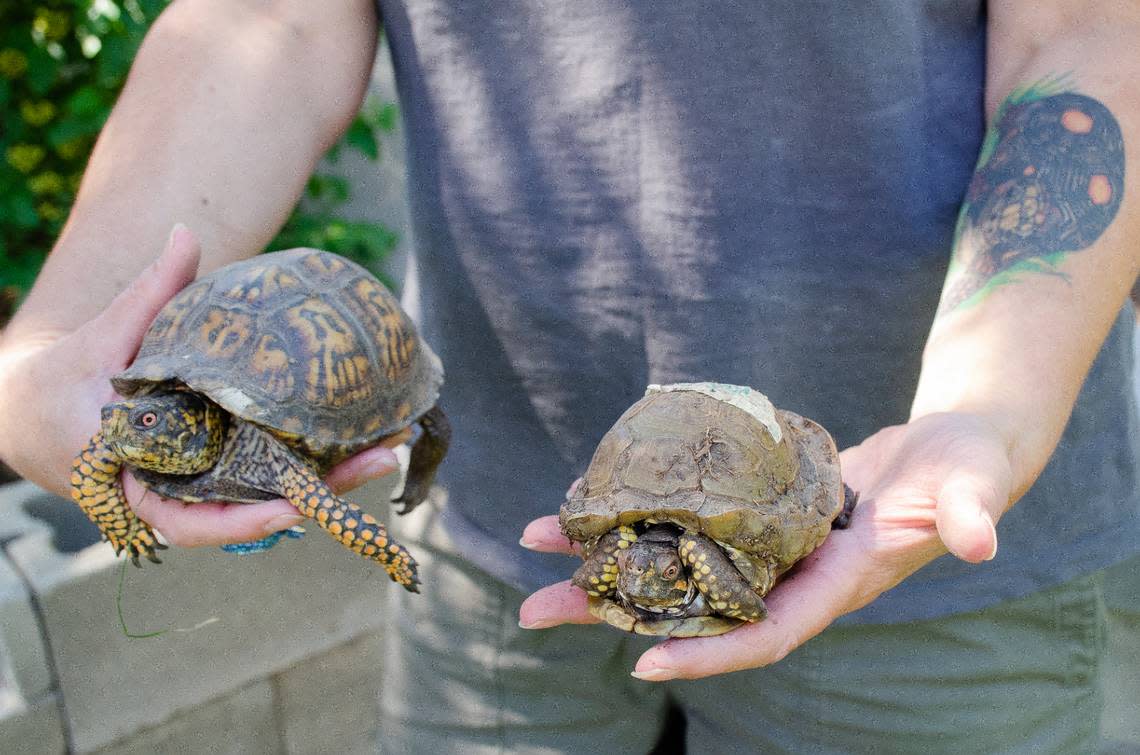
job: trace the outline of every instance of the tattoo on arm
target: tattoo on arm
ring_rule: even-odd
[[[1014,91],[1001,106],[986,139],[958,221],[954,254],[939,314],[979,302],[995,288],[1033,273],[1065,276],[1054,267],[1068,255],[1088,248],[1099,238],[1115,217],[1123,197],[1124,151],[1120,127],[1110,111],[1096,99],[1064,89],[1063,80],[1052,80]]]

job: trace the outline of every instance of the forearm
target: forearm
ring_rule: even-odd
[[[987,99],[991,120],[991,143],[984,151],[964,206],[942,302],[928,341],[912,417],[950,410],[976,414],[991,424],[1008,444],[1015,500],[1031,485],[1055,448],[1087,371],[1140,269],[1140,164],[1140,103],[1129,87],[1140,71],[1133,58],[1136,28],[1131,21],[1082,26],[1068,19],[1056,34],[1045,31],[1011,42],[1002,36],[1022,20],[1012,13],[1003,27],[1001,15],[994,24],[991,44],[1006,51],[997,61],[992,51]],[[1064,74],[1065,85],[1025,92],[1025,88]],[[1123,154],[1114,145],[1113,124],[1118,125]],[[1081,97],[1061,99],[1060,89]],[[1036,103],[1037,115],[1024,106]]]
[[[371,2],[355,0],[322,4],[319,11],[298,2],[228,2],[224,0],[179,0],[158,19],[140,50],[127,84],[95,148],[68,223],[25,304],[5,335],[8,342],[71,330],[95,315],[160,251],[173,222],[185,222],[203,242],[203,270],[258,252],[288,215],[316,161],[353,117],[366,85],[375,45],[375,18]]]

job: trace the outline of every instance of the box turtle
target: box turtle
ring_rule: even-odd
[[[715,635],[766,617],[764,597],[782,573],[821,544],[833,526],[845,526],[856,498],[840,481],[838,453],[831,437],[820,425],[790,412],[775,409],[763,395],[747,387],[708,383],[650,386],[644,398],[629,408],[603,437],[583,478],[569,494],[559,513],[562,531],[572,540],[582,543],[585,560],[571,580],[588,593],[591,613],[618,628],[641,634],[681,637]]]
[[[420,428],[399,502],[405,514],[423,500],[450,442],[450,425],[436,404],[443,377],[442,366],[392,295],[371,273],[342,257],[313,249],[296,249],[263,255],[225,267],[192,283],[170,300],[151,323],[132,366],[111,380],[122,399],[103,406],[101,429],[73,463],[72,496],[118,551],[157,562],[155,534],[128,508],[118,476],[124,464],[152,491],[191,503],[208,500],[254,502],[283,497],[352,551],[379,562],[396,582],[414,592],[418,584],[415,561],[376,519],[335,495],[321,478],[334,464],[418,422]]]

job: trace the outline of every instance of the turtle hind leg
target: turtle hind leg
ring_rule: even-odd
[[[411,449],[409,464],[402,492],[392,499],[393,503],[402,504],[397,513],[408,514],[426,498],[440,463],[446,454],[451,440],[451,428],[449,422],[439,406],[434,406],[417,421],[422,431]]]
[[[708,537],[697,533],[685,532],[679,537],[678,547],[681,558],[690,571],[690,578],[707,601],[713,612],[720,615],[752,622],[763,620],[767,615],[767,609],[762,599],[752,588],[720,547]]]
[[[633,528],[627,525],[621,525],[600,537],[593,546],[583,564],[576,570],[571,579],[572,583],[586,591],[588,595],[595,597],[608,597],[614,594],[618,576],[617,553],[621,550],[627,548],[638,539]]]
[[[419,581],[416,562],[404,547],[389,538],[386,528],[372,516],[362,511],[360,507],[342,500],[322,481],[315,471],[298,461],[290,459],[281,473],[281,491],[286,499],[302,513],[312,519],[347,548],[382,565],[392,580],[411,592],[418,592]]]
[[[158,542],[149,526],[135,515],[124,495],[119,477],[122,467],[121,459],[104,443],[102,434],[98,432],[73,462],[71,480],[71,497],[113,546],[117,554],[126,551],[135,565],[140,566],[139,557],[143,556],[155,563],[161,563],[155,552],[167,547]]]
[[[832,529],[845,529],[849,526],[851,517],[858,502],[859,494],[854,491],[845,483],[843,483],[844,501],[844,505],[841,511],[832,522]]]

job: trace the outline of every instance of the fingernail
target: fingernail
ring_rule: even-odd
[[[400,466],[398,458],[393,454],[387,454],[385,455],[378,455],[373,458],[369,459],[365,466],[365,472],[368,476],[373,478],[385,476],[399,470]]]
[[[266,525],[267,534],[271,534],[277,532],[301,525],[307,521],[305,517],[294,514],[283,514],[273,518]]]
[[[174,247],[178,236],[187,232],[188,230],[184,224],[180,223],[175,223],[168,236],[165,248],[168,251]]]
[[[525,536],[519,539],[518,544],[522,547],[528,549],[533,550],[538,544],[532,541],[525,540]]]
[[[675,669],[659,668],[653,668],[643,671],[632,671],[630,675],[639,680],[657,682],[675,679],[677,675]]]
[[[550,628],[557,625],[557,622],[551,622],[547,620],[540,619],[525,623],[520,619],[518,624],[521,629],[541,629]]]
[[[986,561],[993,560],[996,555],[998,543],[998,541],[995,524],[991,518],[981,513],[980,516],[990,533],[992,546],[990,551],[987,556],[982,560]]]

